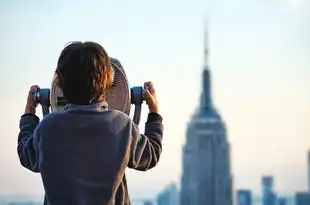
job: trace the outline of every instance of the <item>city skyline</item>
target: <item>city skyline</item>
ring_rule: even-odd
[[[0,158],[0,193],[35,194],[43,194],[44,190],[39,176],[20,167],[16,152],[16,144],[19,118],[23,111],[28,89],[31,84],[38,84],[43,87],[49,86],[59,53],[66,43],[73,40],[92,40],[101,43],[108,51],[110,55],[119,58],[125,69],[132,85],[140,85],[146,80],[153,80],[157,89],[161,112],[164,116],[165,130],[163,155],[157,167],[145,173],[128,170],[128,185],[133,198],[151,197],[171,181],[179,182],[181,175],[181,148],[184,144],[185,134],[185,127],[197,105],[201,90],[200,83],[203,43],[201,37],[205,12],[202,8],[207,8],[210,39],[210,56],[209,60],[213,75],[214,101],[228,127],[228,134],[232,147],[232,173],[234,177],[234,188],[249,188],[260,194],[260,179],[264,174],[273,175],[277,183],[275,189],[282,193],[291,193],[307,189],[307,158],[305,154],[309,148],[310,141],[309,137],[310,129],[307,125],[310,114],[309,72],[310,62],[310,30],[307,6],[292,3],[308,1],[264,1],[252,0],[245,4],[242,0],[211,2],[197,1],[189,3],[175,1],[151,3],[138,2],[134,4],[111,2],[105,4],[98,2],[76,3],[76,9],[71,9],[70,2],[55,1],[44,4],[34,0],[27,4],[15,1],[1,2],[1,23],[5,30],[0,35],[3,48],[0,52],[2,65],[0,72],[1,80],[0,90],[4,94],[0,112],[7,118],[2,118],[0,125],[3,145]],[[101,18],[107,25],[98,28],[98,22]],[[12,70],[18,69],[14,76],[16,83],[12,83]],[[141,122],[145,121],[146,111],[144,106]],[[124,13],[129,9],[133,12],[130,18]],[[89,15],[80,16],[80,11],[87,11]],[[180,99],[187,100],[185,108]],[[103,13],[100,8],[106,8]],[[112,21],[106,22],[106,17]],[[112,9],[120,11],[115,13]]]

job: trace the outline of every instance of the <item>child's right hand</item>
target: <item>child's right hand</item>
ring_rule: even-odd
[[[34,97],[35,92],[39,89],[39,86],[35,85],[32,85],[30,89],[28,95],[27,102],[25,108],[25,114],[34,114],[36,113],[36,109],[37,105]]]
[[[158,102],[157,102],[155,90],[152,82],[145,82],[144,85],[143,95],[147,104],[149,108],[149,111],[154,113],[158,113]]]

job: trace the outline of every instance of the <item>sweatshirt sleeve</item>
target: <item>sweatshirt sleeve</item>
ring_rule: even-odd
[[[37,136],[36,127],[37,127],[39,123],[39,119],[36,115],[30,114],[26,114],[21,117],[19,126],[20,130],[18,137],[18,143],[17,150],[19,158],[21,165],[30,170],[34,172],[39,172],[37,156],[36,149],[36,142]]]
[[[156,166],[159,160],[162,150],[162,146],[163,130],[164,130],[162,122],[162,118],[159,114],[155,113],[149,113],[147,121],[145,125],[145,134],[140,134],[138,126],[132,122],[131,134],[132,140],[131,145],[130,156],[128,166],[130,168],[141,171],[146,171]]]

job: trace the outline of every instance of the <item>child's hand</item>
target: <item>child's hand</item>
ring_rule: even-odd
[[[149,108],[150,113],[151,112],[158,113],[158,102],[157,102],[155,90],[152,82],[145,82],[144,84],[144,88],[143,93],[145,100]]]
[[[35,114],[36,112],[36,108],[37,104],[35,100],[34,95],[37,90],[40,87],[36,85],[32,85],[30,89],[28,95],[25,111],[25,114]]]

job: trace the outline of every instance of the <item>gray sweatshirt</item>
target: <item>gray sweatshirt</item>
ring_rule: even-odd
[[[145,133],[140,135],[138,126],[132,121],[128,115],[118,111],[100,108],[95,104],[85,106],[80,106],[70,105],[67,110],[49,114],[40,122],[37,116],[30,114],[22,115],[20,122],[20,130],[18,138],[18,146],[17,150],[21,164],[26,168],[34,172],[40,172],[45,191],[44,205],[129,205],[130,203],[126,181],[125,171],[127,167],[141,171],[145,171],[152,168],[158,163],[162,148],[163,127],[162,118],[158,113],[149,113],[147,121],[145,125]]]

